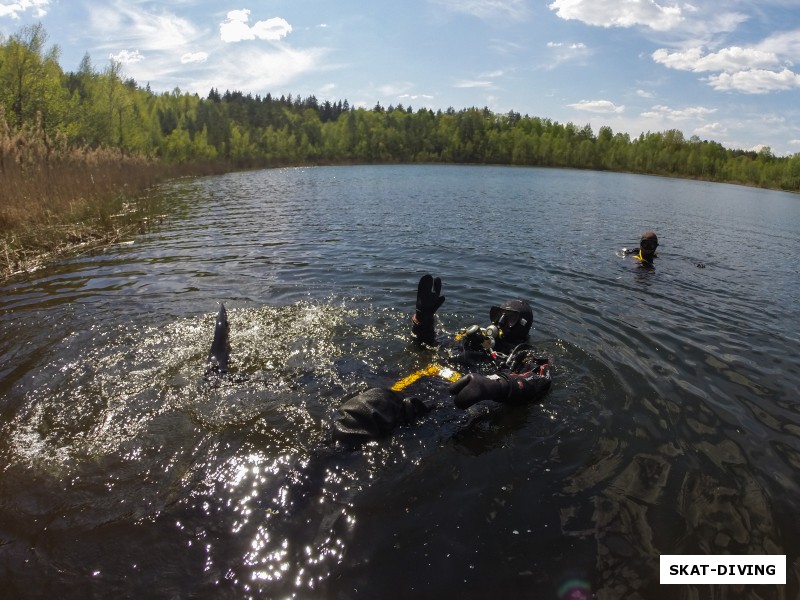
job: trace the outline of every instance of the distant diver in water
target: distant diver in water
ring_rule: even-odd
[[[657,236],[654,231],[647,231],[641,236],[639,248],[622,248],[623,256],[631,255],[645,266],[653,266],[654,260],[657,257],[656,250],[659,244]]]
[[[659,244],[657,236],[654,231],[647,231],[641,236],[639,248],[622,248],[622,256],[633,255],[634,258],[640,261],[643,266],[652,268],[654,265],[654,259],[658,257],[656,250]],[[694,264],[698,268],[705,268],[706,264],[701,261]]]
[[[387,436],[399,426],[408,425],[432,409],[432,405],[413,395],[402,392],[424,377],[435,377],[449,382],[448,390],[458,408],[464,409],[485,400],[509,404],[521,404],[537,401],[551,388],[551,361],[537,355],[527,341],[533,319],[533,313],[528,303],[522,300],[512,300],[489,310],[490,325],[483,327],[473,325],[463,330],[450,343],[438,343],[435,330],[435,314],[446,298],[441,293],[441,280],[426,274],[419,280],[415,312],[412,317],[412,334],[415,345],[425,350],[437,351],[440,361],[451,365],[447,368],[434,361],[426,368],[402,378],[390,388],[370,388],[345,401],[339,408],[333,422],[332,436],[334,441],[350,447],[356,447],[369,440]],[[229,328],[225,306],[221,304],[216,320],[214,338],[206,364],[206,382],[228,376],[230,346],[228,340]],[[463,376],[455,369],[472,371]]]

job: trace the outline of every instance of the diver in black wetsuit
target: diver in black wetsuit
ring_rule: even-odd
[[[519,404],[536,401],[548,391],[551,385],[550,365],[547,359],[536,356],[526,340],[532,324],[533,315],[529,305],[521,300],[513,300],[490,310],[490,325],[484,328],[475,325],[464,330],[456,339],[455,344],[441,345],[437,342],[434,324],[435,314],[446,298],[441,294],[441,280],[425,274],[419,281],[415,312],[412,318],[412,332],[415,343],[421,347],[438,347],[443,360],[458,368],[479,369],[490,374],[472,372],[463,376],[450,369],[436,365],[397,382],[392,388],[371,388],[349,399],[339,407],[333,425],[333,440],[349,446],[356,446],[369,439],[386,436],[399,426],[412,423],[417,417],[430,411],[432,406],[417,397],[404,395],[402,391],[408,384],[423,376],[439,375],[452,382],[448,389],[457,407],[465,409],[480,401],[491,400],[502,403]],[[218,383],[221,378],[229,378],[229,326],[225,307],[222,303],[216,318],[214,338],[206,363],[205,381],[210,384]]]
[[[489,310],[490,325],[485,328],[474,325],[466,329],[457,336],[454,345],[442,345],[437,342],[434,326],[434,314],[446,299],[441,293],[441,280],[425,274],[419,281],[416,310],[412,318],[412,333],[417,344],[427,346],[440,346],[446,351],[448,361],[470,369],[476,368],[493,371],[490,376],[471,374],[461,378],[450,387],[450,393],[455,395],[455,404],[460,408],[466,408],[483,399],[509,403],[524,403],[540,396],[549,389],[551,383],[548,360],[535,355],[533,347],[527,342],[533,319],[533,312],[525,300],[510,300],[498,307],[494,306]]]
[[[658,239],[655,231],[647,231],[641,236],[639,248],[623,248],[623,255],[632,255],[644,265],[652,267],[655,259],[657,257],[656,250],[658,246]]]
[[[511,404],[520,404],[539,400],[551,387],[550,365],[547,359],[536,356],[532,346],[526,342],[532,324],[533,314],[527,301],[513,300],[490,310],[490,325],[484,328],[474,325],[460,333],[453,344],[438,344],[435,331],[435,314],[446,298],[441,294],[441,280],[426,273],[420,280],[417,293],[416,309],[412,318],[412,333],[416,344],[422,347],[438,347],[444,361],[458,368],[479,369],[490,374],[472,372],[462,377],[450,369],[434,365],[420,373],[424,375],[439,375],[453,382],[448,388],[457,407],[465,409],[480,401],[487,400]],[[387,434],[400,425],[411,423],[417,417],[431,409],[426,403],[415,397],[405,397],[401,392],[408,380],[416,380],[418,373],[396,383],[392,389],[372,388],[346,401],[340,408],[334,422],[333,439],[352,445]]]
[[[633,255],[635,259],[639,260],[642,266],[648,269],[654,269],[654,261],[658,256],[655,251],[659,245],[658,238],[654,231],[647,231],[641,236],[639,248],[622,248],[622,255],[625,256]],[[704,268],[707,266],[702,261],[694,263],[697,268]]]

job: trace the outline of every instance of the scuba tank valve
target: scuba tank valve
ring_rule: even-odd
[[[487,327],[483,330],[486,337],[490,337],[495,340],[500,338],[502,336],[502,332],[498,325],[493,323]]]
[[[469,348],[476,349],[481,348],[488,351],[494,348],[496,341],[502,337],[503,333],[498,325],[492,323],[488,327],[483,328],[477,325],[472,325],[456,337],[457,340],[464,338]]]

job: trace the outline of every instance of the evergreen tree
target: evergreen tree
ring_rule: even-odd
[[[387,110],[377,101],[372,109],[352,107],[347,100],[320,102],[315,95],[257,95],[212,87],[206,99],[177,89],[160,95],[123,76],[121,64],[113,61],[98,73],[87,53],[74,73],[64,74],[58,63],[58,47],[46,48],[47,36],[42,25],[33,25],[0,42],[0,125],[6,124],[11,132],[30,127],[42,132],[45,140],[64,139],[75,145],[115,148],[127,153],[158,157],[173,163],[219,160],[239,166],[325,162],[438,162],[482,163],[603,169],[690,177],[800,190],[800,156],[776,157],[768,146],[757,152],[725,149],[721,144],[693,136],[687,140],[679,130],[643,133],[635,138],[602,125],[596,135],[590,125],[562,124],[549,119],[517,113],[494,114],[487,108],[432,110],[390,105]]]

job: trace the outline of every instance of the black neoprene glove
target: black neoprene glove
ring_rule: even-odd
[[[404,398],[399,392],[383,388],[371,388],[348,400],[340,406],[334,419],[333,436],[335,440],[354,447],[370,439],[386,436],[399,426],[412,423],[417,417],[428,412],[431,407],[417,397]]]
[[[534,401],[538,401],[550,388],[552,384],[551,365],[545,362],[538,362],[535,366],[525,373],[506,373],[502,374],[510,383],[508,396],[501,401],[512,404],[519,404]]]
[[[433,278],[430,274],[426,274],[419,280],[416,303],[416,309],[413,318],[412,331],[418,341],[429,344],[435,344],[434,316],[436,312],[445,301],[445,296],[441,294],[441,278]]]
[[[449,389],[450,394],[455,396],[454,402],[457,407],[465,409],[480,401],[487,400],[511,404],[519,404],[539,400],[550,388],[552,383],[550,364],[543,364],[523,374],[516,374],[506,372],[491,376],[485,376],[473,373],[466,375],[451,385]]]
[[[491,377],[484,376],[479,374],[472,373],[463,377],[454,383],[449,387],[450,394],[455,396],[454,401],[455,405],[460,408],[465,409],[478,402],[485,400],[502,401],[508,396],[509,390],[509,382],[505,379],[497,376]]]

